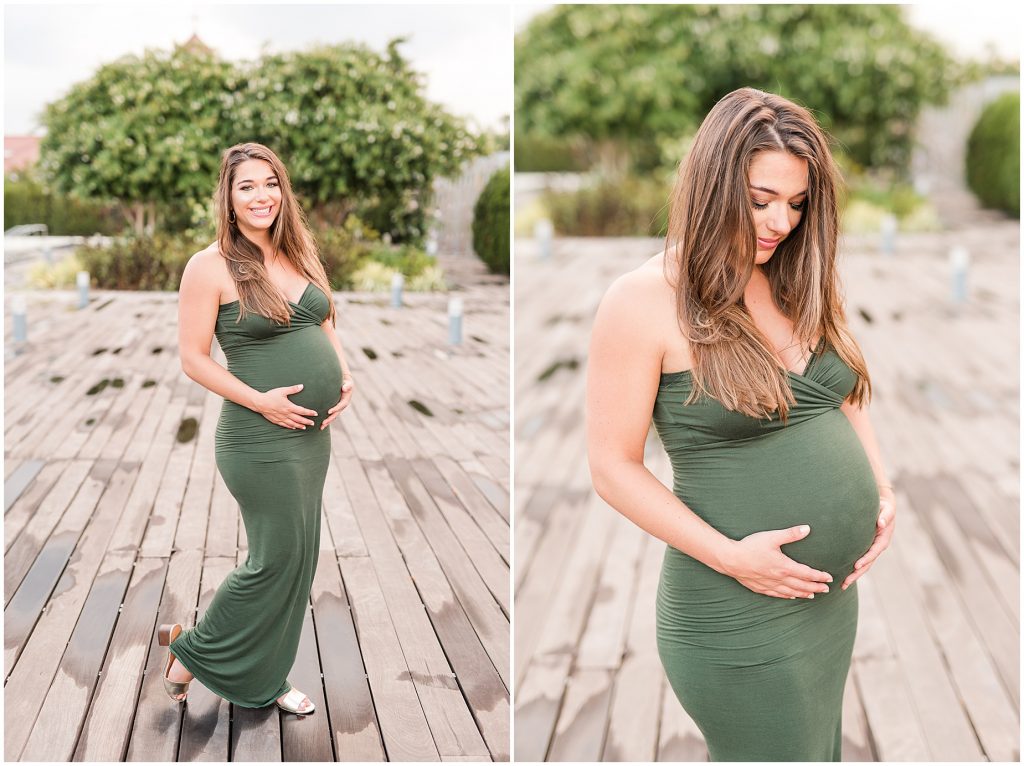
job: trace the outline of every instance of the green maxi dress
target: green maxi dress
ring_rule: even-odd
[[[855,375],[832,349],[811,356],[803,373],[788,374],[796,402],[785,425],[775,416],[761,420],[730,410],[706,395],[684,406],[693,384],[690,371],[662,374],[652,419],[673,466],[673,492],[693,511],[729,538],[738,539],[756,532],[809,524],[812,531],[804,538],[781,548],[790,558],[833,575],[828,593],[792,600],[758,594],[669,545],[665,550],[656,602],[656,631],[659,654],[675,695],[702,732],[712,761],[841,761],[841,713],[845,681],[849,670],[858,616],[856,583],[843,592],[840,585],[873,542],[879,505],[878,490],[868,458],[846,415],[838,409],[857,381]]]
[[[329,312],[329,298],[310,282],[298,303],[291,302],[290,327],[250,312],[238,323],[238,301],[220,305],[215,332],[232,374],[259,391],[302,383],[304,388],[289,399],[318,413],[306,430],[280,427],[254,411],[225,398],[215,432],[216,465],[240,509],[248,541],[248,558],[221,583],[202,619],[172,642],[169,648],[198,681],[218,695],[242,707],[266,707],[292,688],[286,677],[294,662],[318,557],[322,494],[330,457],[330,428],[319,430],[329,408],[339,402],[342,376],[338,355],[321,325]]]

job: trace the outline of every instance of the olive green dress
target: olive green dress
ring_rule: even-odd
[[[224,399],[215,435],[216,463],[228,489],[238,502],[248,541],[248,558],[221,583],[201,620],[190,630],[182,632],[169,648],[198,681],[215,693],[242,707],[265,707],[292,688],[286,677],[295,659],[319,552],[321,501],[331,450],[330,428],[319,430],[329,408],[339,402],[342,374],[336,350],[320,326],[329,312],[329,298],[311,282],[297,303],[289,302],[292,311],[290,327],[250,312],[238,323],[238,301],[220,305],[215,332],[232,374],[259,391],[302,383],[304,388],[289,399],[318,413],[304,430],[277,426],[253,410]]]
[[[669,545],[665,551],[656,602],[657,641],[660,656],[675,695],[705,736],[711,761],[841,761],[841,709],[857,624],[858,608],[856,583],[843,592],[840,585],[873,542],[880,499],[869,461],[852,425],[839,407],[853,389],[857,377],[832,349],[812,355],[803,373],[788,374],[796,401],[784,426],[776,415],[762,421],[731,410],[706,395],[684,407],[693,382],[689,371],[662,374],[653,415],[654,424],[673,465],[673,493],[693,511],[729,538],[739,539],[753,533],[809,524],[812,531],[804,538],[781,548],[791,558],[832,575],[829,593],[791,600],[758,594]]]

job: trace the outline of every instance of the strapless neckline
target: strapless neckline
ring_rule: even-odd
[[[290,304],[299,306],[308,292],[313,285],[312,281],[307,281],[306,287],[297,301],[286,301]],[[238,299],[227,303],[220,304],[218,311],[226,307],[235,305],[239,303]]]
[[[819,355],[823,355],[824,351],[824,340],[819,341],[818,348],[812,350],[804,367],[801,373],[791,370],[787,370],[788,375],[798,378],[807,379],[813,365]],[[683,370],[668,372],[662,372],[660,377],[662,381],[669,380],[675,378],[692,378],[692,368]]]

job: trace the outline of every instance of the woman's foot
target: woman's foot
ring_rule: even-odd
[[[315,705],[301,692],[293,688],[277,699],[276,702],[278,706],[286,711],[302,715],[312,713],[315,709]]]
[[[173,682],[186,683],[191,681],[193,676],[180,662],[175,656],[171,662],[171,666],[166,675],[167,679]],[[175,699],[180,701],[185,699],[186,694],[183,693],[175,695],[170,695]]]
[[[169,648],[163,668],[163,683],[165,690],[170,697],[176,701],[181,702],[186,699],[189,684],[193,676],[188,672]],[[158,645],[168,647],[182,634],[182,626],[177,623],[159,625],[158,631]]]

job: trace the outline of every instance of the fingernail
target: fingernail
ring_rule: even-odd
[[[812,593],[807,596],[809,599],[813,599],[814,598],[814,594]]]
[[[829,589],[826,585],[823,591],[821,592],[826,593],[830,592],[829,591]]]

